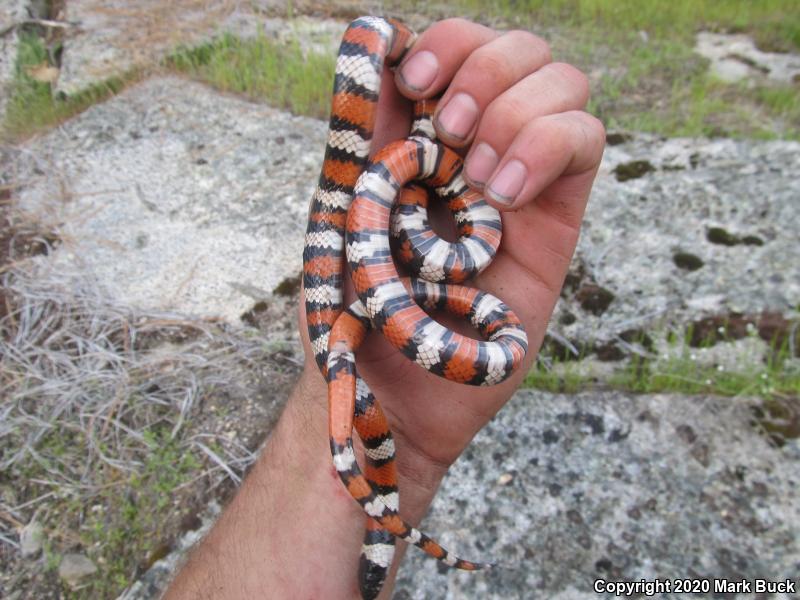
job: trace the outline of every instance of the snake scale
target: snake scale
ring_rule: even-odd
[[[416,102],[411,137],[385,146],[369,161],[383,67],[397,67],[416,39],[415,34],[396,20],[364,16],[351,22],[343,38],[337,59],[329,132],[321,175],[310,205],[304,252],[304,294],[309,336],[316,361],[328,384],[330,445],[335,469],[351,496],[360,504],[368,517],[359,568],[359,587],[365,600],[378,596],[394,554],[394,539],[400,538],[450,566],[471,571],[490,565],[461,560],[400,517],[394,444],[388,422],[378,402],[356,370],[355,352],[369,331],[377,330],[410,360],[446,379],[472,385],[492,385],[505,379],[519,366],[527,350],[527,337],[519,320],[509,308],[492,295],[461,284],[488,266],[501,241],[501,215],[463,182],[461,157],[436,140],[432,120],[435,101]],[[459,239],[453,244],[438,237],[427,224],[428,189],[433,189],[455,217]],[[446,329],[426,313],[440,309],[469,320],[487,341],[476,340]],[[346,309],[342,306],[345,262],[359,299]],[[365,456],[363,472],[356,461],[352,436],[354,426],[363,444]],[[393,260],[401,263],[416,277],[401,279]]]

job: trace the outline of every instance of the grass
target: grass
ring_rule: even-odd
[[[48,52],[40,38],[32,33],[21,35],[15,67],[15,78],[11,88],[2,127],[2,136],[14,139],[18,139],[49,128],[120,92],[129,83],[137,78],[137,73],[134,72],[115,77],[94,85],[76,94],[63,97],[54,95],[51,83],[47,81],[40,81],[31,76],[32,69],[49,63]]]
[[[800,139],[800,94],[795,84],[750,86],[720,82],[708,74],[706,62],[692,51],[695,33],[701,29],[750,33],[763,49],[771,51],[800,50],[800,14],[793,0],[720,0],[713,2],[682,0],[667,2],[624,0],[496,0],[489,2],[462,0],[450,12],[501,26],[525,27],[543,33],[552,44],[556,59],[570,61],[591,75],[593,93],[588,109],[606,123],[607,128],[649,132],[667,136],[724,136],[764,139]],[[331,83],[335,64],[334,56],[302,51],[299,42],[281,44],[263,36],[245,40],[226,34],[198,47],[177,49],[165,62],[166,68],[206,82],[213,86],[304,115],[325,118],[329,111]],[[50,83],[37,81],[28,74],[30,68],[48,62],[48,53],[40,39],[28,34],[21,39],[16,75],[4,127],[10,138],[19,138],[49,127],[118,92],[142,73],[129,73],[68,97],[53,96]],[[431,12],[422,2],[405,2],[399,16],[405,11]]]
[[[668,351],[659,356],[632,356],[608,377],[603,377],[601,382],[594,376],[588,375],[579,361],[561,361],[550,357],[548,367],[543,360],[538,362],[525,379],[524,386],[551,392],[572,393],[587,389],[602,388],[645,394],[659,393],[710,394],[725,396],[749,396],[770,399],[777,397],[800,399],[800,368],[789,359],[789,348],[785,347],[769,352],[764,362],[744,361],[733,369],[698,358],[698,349],[690,347],[691,331],[682,336],[672,335],[667,336]]]
[[[599,68],[604,71],[595,82],[589,110],[602,119],[610,129],[645,131],[670,136],[731,136],[735,137],[800,139],[800,104],[796,88],[788,85],[750,88],[743,85],[722,83],[708,74],[706,62],[692,51],[691,36],[663,37],[663,33],[645,41],[634,27],[602,34],[579,19],[562,37],[568,41],[567,58],[590,73]],[[178,51],[167,61],[170,67],[221,89],[238,93],[302,114],[323,118],[327,116],[330,102],[330,85],[335,64],[332,56],[302,52],[298,44],[282,45],[265,38],[243,40],[226,35],[206,45]],[[606,41],[598,53],[598,36]]]
[[[9,311],[0,321],[0,512],[0,533],[6,540],[17,537],[12,525],[38,520],[45,529],[44,565],[50,570],[52,581],[63,553],[82,552],[98,566],[98,573],[80,590],[62,589],[59,597],[76,598],[114,597],[155,560],[180,533],[180,521],[205,505],[205,497],[228,480],[238,482],[243,469],[254,460],[254,454],[237,439],[215,432],[225,423],[212,414],[204,424],[202,407],[220,400],[249,373],[261,369],[271,358],[260,338],[233,335],[220,326],[163,314],[135,313],[112,302],[93,284],[63,270],[39,269],[21,263],[2,274],[3,302]]]
[[[655,0],[493,0],[486,2],[479,0],[460,0],[456,5],[469,14],[496,15],[504,17],[510,21],[526,25],[569,27],[591,27],[607,31],[645,31],[652,36],[688,40],[700,29],[707,29],[731,32],[747,31],[774,50],[800,49],[800,17],[795,0],[762,0],[755,2],[744,0],[717,0],[713,1],[677,0],[666,2]],[[423,6],[422,2],[412,2],[415,7]]]
[[[538,362],[525,378],[522,387],[537,389],[552,393],[559,393],[574,394],[592,387],[596,380],[582,373],[570,363],[564,363],[564,368],[556,369],[554,365],[547,366]]]
[[[693,358],[691,352],[677,357],[659,360],[652,360],[637,358],[632,359],[609,380],[608,385],[613,388],[640,393],[677,393],[689,395],[710,394],[725,396],[749,396],[770,399],[776,395],[800,397],[800,371],[782,366],[784,361],[772,360],[762,365],[756,364],[744,365],[736,370],[727,370],[721,366],[703,365]]]
[[[91,590],[94,596],[110,597],[129,584],[131,572],[145,570],[156,557],[164,553],[165,542],[160,533],[166,522],[180,520],[179,510],[171,505],[180,496],[175,491],[202,471],[202,464],[195,454],[184,452],[178,441],[170,437],[169,430],[151,430],[143,432],[149,451],[140,469],[128,475],[115,478],[114,485],[103,489],[93,500],[95,509],[89,512],[80,526],[80,539],[83,547],[96,549],[102,559],[103,573]],[[78,510],[85,500],[79,497],[74,508]],[[119,490],[126,490],[121,500]]]
[[[239,94],[289,110],[296,114],[325,118],[329,111],[331,90],[335,66],[335,56],[303,51],[297,41],[282,45],[262,36],[245,40],[226,34],[206,44],[191,48],[180,48],[164,61],[167,69],[205,82],[219,89]],[[143,73],[136,71],[104,81],[77,94],[63,97],[53,94],[51,82],[39,81],[30,75],[32,69],[48,63],[48,53],[41,39],[30,33],[20,39],[15,75],[3,125],[4,135],[12,139],[19,139],[50,127],[121,91],[125,86],[141,77]]]
[[[203,470],[204,466],[193,452],[186,452],[179,440],[171,437],[168,428],[151,428],[140,432],[146,447],[139,466],[131,470],[120,469],[106,465],[96,466],[91,478],[96,482],[92,488],[70,485],[68,481],[53,482],[57,487],[58,495],[47,504],[48,516],[43,519],[50,536],[45,553],[45,568],[53,572],[57,570],[64,550],[81,548],[98,567],[101,574],[80,590],[64,592],[67,598],[114,597],[131,582],[131,576],[146,569],[165,546],[164,523],[180,521],[181,509],[172,505],[182,497],[178,490]],[[90,440],[80,433],[56,430],[49,433],[39,441],[36,448],[42,459],[38,465],[29,465],[27,469],[14,470],[16,476],[26,475],[33,483],[27,484],[31,491],[46,493],[46,486],[34,484],[53,477],[53,473],[64,471],[61,467],[75,460],[75,453],[91,454],[94,449]],[[108,448],[102,448],[106,453],[115,454]]]
[[[168,67],[210,84],[220,89],[237,93],[287,109],[294,113],[322,118],[326,117],[329,111],[331,90],[335,67],[335,56],[312,52],[304,52],[297,41],[284,45],[261,36],[246,41],[232,35],[226,34],[211,42],[195,48],[182,48],[167,59]]]
[[[484,22],[528,29],[540,33],[551,42],[556,59],[571,62],[590,75],[593,94],[588,108],[611,129],[649,132],[667,136],[718,136],[765,139],[800,139],[800,93],[796,85],[772,83],[753,87],[723,83],[708,74],[705,60],[692,52],[695,34],[702,30],[749,33],[762,51],[800,51],[800,13],[794,0],[736,0],[659,2],[655,0],[494,0],[489,2],[460,0],[452,14],[461,14]],[[410,6],[424,12],[424,3],[411,1]]]

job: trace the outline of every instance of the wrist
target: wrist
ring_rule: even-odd
[[[329,447],[327,389],[324,379],[314,364],[306,366],[281,418],[280,428],[285,431],[279,434],[294,451],[307,453],[306,460],[317,468],[328,472],[336,479],[335,484],[337,495],[341,492],[353,507],[360,511],[358,505],[348,494],[335,473]],[[402,516],[413,524],[417,525],[428,509],[449,466],[430,457],[417,445],[409,440],[400,427],[390,422],[397,450],[397,464]],[[354,447],[359,464],[364,465],[363,448],[358,436],[354,434]],[[384,389],[383,397],[389,391]],[[306,440],[301,445],[299,439]]]

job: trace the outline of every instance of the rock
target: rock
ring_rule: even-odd
[[[800,143],[783,141],[765,142],[694,139],[663,139],[650,135],[636,134],[628,141],[607,147],[589,204],[575,257],[549,329],[561,337],[587,344],[610,342],[620,332],[633,328],[651,332],[682,326],[713,314],[777,312],[794,321],[797,317],[795,310],[800,303],[800,261],[796,261],[800,217],[794,173],[800,171]],[[598,285],[615,297],[604,312],[594,314],[581,308],[583,296],[577,293],[585,284]],[[617,166],[646,160],[655,168],[644,176],[622,182],[616,180]],[[738,243],[732,245],[720,244],[719,228],[731,234]],[[565,314],[579,315],[578,320],[560,317]]]
[[[40,551],[42,547],[44,538],[44,533],[42,525],[36,521],[32,521],[20,530],[20,550],[23,557],[28,558],[36,556]]]
[[[788,84],[792,83],[800,73],[800,56],[793,53],[779,53],[763,52],[757,48],[749,36],[742,34],[722,34],[703,31],[697,34],[695,52],[711,61],[711,72],[723,81],[734,82],[751,78],[765,78]]]
[[[241,315],[275,294],[296,293],[295,281],[302,267],[302,248],[308,203],[317,180],[325,141],[325,125],[318,120],[296,117],[268,107],[224,96],[205,86],[175,78],[157,78],[138,85],[106,103],[98,105],[53,132],[26,146],[50,175],[20,192],[21,206],[38,214],[57,218],[71,242],[61,245],[51,256],[56,264],[78,265],[104,285],[111,297],[144,309],[171,310],[199,317],[219,317],[238,323]]]
[[[410,548],[399,575],[395,598],[438,600],[448,598],[523,599],[536,590],[536,597],[582,599],[597,598],[592,588],[595,578],[622,580],[685,577],[765,578],[777,580],[796,577],[796,558],[800,553],[800,450],[796,426],[781,448],[753,426],[753,414],[769,409],[758,399],[640,395],[600,391],[570,396],[522,390],[476,438],[447,476],[421,528],[466,558],[496,560],[502,566],[485,574],[442,571],[419,551]],[[509,482],[506,473],[517,473]]]
[[[119,595],[117,600],[150,600],[160,597],[173,577],[181,562],[191,548],[201,540],[208,532],[222,510],[216,501],[212,501],[206,508],[201,515],[196,515],[191,520],[191,525],[185,528],[185,532],[176,542],[171,552],[155,561],[141,577]]]
[[[212,5],[181,1],[163,3],[153,0],[70,0],[67,5],[68,19],[80,25],[67,30],[61,61],[62,68],[56,90],[71,95],[114,76],[119,76],[134,68],[153,66],[179,46],[195,46],[209,41],[215,36],[228,32],[243,38],[263,35],[276,40],[303,38],[305,48],[334,54],[346,24],[332,19],[312,19],[302,16],[292,19],[270,18],[249,3],[219,3]]]
[[[93,562],[83,554],[70,553],[64,555],[58,569],[59,577],[71,586],[76,586],[83,579],[97,572],[97,568]]]
[[[17,25],[28,18],[26,8],[28,0],[8,0],[0,3],[0,31],[4,31],[8,27],[13,28],[0,37],[0,123],[5,113],[7,101],[11,91],[11,85],[15,76],[15,65],[19,40]]]

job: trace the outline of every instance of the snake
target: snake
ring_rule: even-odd
[[[484,291],[463,284],[489,266],[501,242],[501,215],[464,182],[460,155],[437,140],[433,123],[436,100],[417,101],[409,138],[390,143],[371,156],[383,68],[397,68],[412,47],[417,35],[396,19],[368,16],[353,20],[345,32],[337,55],[329,130],[320,177],[310,203],[303,255],[303,290],[309,338],[314,358],[328,386],[329,439],[333,465],[342,483],[366,514],[366,528],[359,561],[359,589],[364,600],[370,600],[379,594],[393,559],[396,538],[414,545],[450,567],[473,571],[491,568],[491,563],[471,562],[456,556],[400,516],[394,443],[388,418],[356,367],[356,351],[370,331],[377,331],[405,356],[433,374],[467,385],[492,385],[503,381],[520,365],[527,351],[527,338],[521,321],[503,301]],[[429,189],[448,207],[456,222],[457,242],[451,243],[434,233],[428,221]],[[468,320],[483,339],[477,340],[445,328],[428,314],[440,310]],[[343,283],[348,270],[358,299],[346,308],[343,304]],[[364,447],[364,468],[359,467],[353,443],[354,427]],[[412,277],[401,277],[395,261]]]

